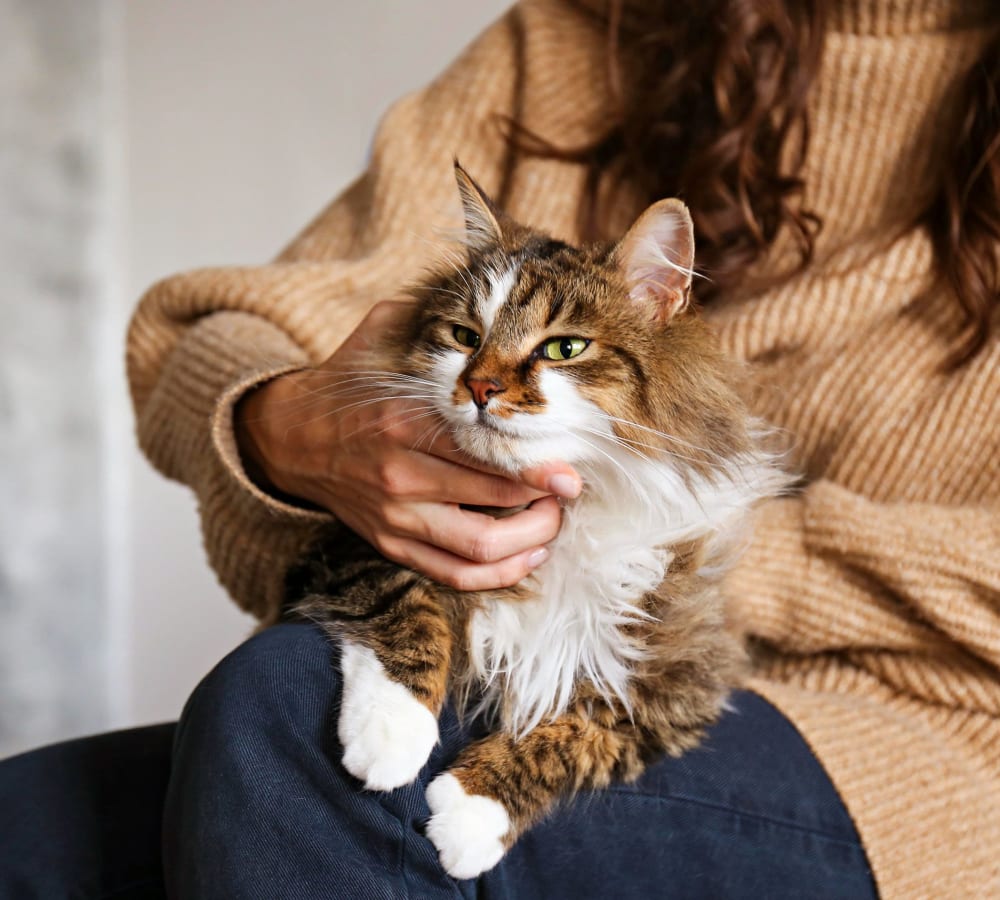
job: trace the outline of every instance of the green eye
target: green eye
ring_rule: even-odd
[[[541,348],[541,354],[545,359],[554,360],[567,360],[578,356],[586,349],[590,342],[586,339],[574,337],[560,337],[546,341]]]
[[[466,326],[456,325],[452,327],[454,337],[459,344],[474,349],[478,348],[480,343],[480,336],[475,332]]]

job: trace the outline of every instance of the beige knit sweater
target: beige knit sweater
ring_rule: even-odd
[[[809,478],[803,494],[762,508],[752,549],[728,583],[739,615],[773,653],[752,686],[790,716],[821,759],[854,816],[884,897],[1000,897],[1000,341],[996,336],[968,366],[947,375],[939,368],[961,321],[944,293],[916,303],[929,282],[931,247],[921,231],[899,233],[898,222],[925,197],[941,137],[951,125],[956,84],[1000,22],[996,0],[839,0],[812,101],[813,138],[806,168],[807,202],[825,219],[814,265],[779,288],[754,296],[734,296],[708,310],[728,351],[757,365],[756,411],[796,437],[796,462]],[[233,441],[232,405],[252,384],[329,356],[375,301],[394,296],[419,273],[437,236],[461,221],[450,163],[456,153],[489,191],[497,191],[507,155],[492,116],[516,112],[527,127],[566,146],[585,143],[603,132],[609,115],[603,25],[563,0],[526,0],[487,32],[431,86],[395,105],[378,131],[370,168],[270,265],[197,271],[164,280],[143,297],[129,334],[128,366],[142,447],[162,473],[191,485],[199,499],[209,560],[236,601],[268,623],[278,614],[283,569],[324,515],[288,506],[254,488],[244,473]],[[571,163],[524,158],[514,168],[509,207],[514,216],[571,240],[583,172]],[[618,205],[623,228],[639,209],[625,196]]]

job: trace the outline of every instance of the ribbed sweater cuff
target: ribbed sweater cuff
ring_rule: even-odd
[[[775,500],[763,505],[757,512],[752,543],[729,577],[726,586],[736,626],[780,649],[800,654],[840,650],[868,640],[873,628],[885,646],[910,650],[927,642],[922,627],[899,617],[890,591],[870,574],[852,566],[842,553],[817,539],[825,516],[831,514],[827,506],[827,484],[820,482],[811,486],[803,495]]]
[[[186,482],[193,488],[199,501],[206,553],[222,584],[245,609],[268,623],[280,614],[284,573],[318,526],[333,521],[330,515],[293,506],[263,492],[248,478],[237,450],[232,411],[244,393],[266,380],[309,364],[305,354],[281,329],[256,316],[236,311],[210,315],[187,329],[169,357],[155,389],[141,411],[138,422],[140,440],[148,456],[165,475]]]

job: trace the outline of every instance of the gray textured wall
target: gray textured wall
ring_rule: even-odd
[[[106,516],[100,409],[102,310],[106,301],[109,222],[103,159],[109,140],[103,77],[105,10],[104,0],[0,0],[0,756],[53,738],[101,727],[107,719],[105,565]]]

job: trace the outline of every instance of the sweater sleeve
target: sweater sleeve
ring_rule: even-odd
[[[127,369],[141,448],[162,474],[188,484],[196,493],[208,559],[224,587],[244,609],[269,622],[280,613],[284,572],[316,528],[332,520],[328,514],[293,507],[258,490],[246,476],[236,449],[232,409],[247,389],[285,372],[320,363],[338,347],[376,302],[398,296],[434,258],[435,248],[462,223],[451,165],[457,155],[489,192],[514,185],[512,211],[554,231],[566,230],[582,179],[569,163],[550,162],[513,177],[510,151],[497,126],[499,116],[513,117],[573,144],[591,138],[603,127],[600,79],[586,77],[601,46],[598,18],[566,0],[533,0],[515,8],[485,33],[431,86],[398,102],[385,117],[375,137],[368,170],[308,226],[271,265],[208,269],[176,275],[153,286],[142,298],[128,330]]]
[[[761,508],[752,547],[731,576],[729,587],[741,619],[753,635],[790,654],[838,652],[899,690],[932,702],[965,705],[1000,713],[1000,691],[994,674],[1000,667],[1000,509],[994,504],[952,506],[924,503],[877,503],[822,479],[798,497],[778,500]],[[965,699],[956,697],[944,669],[963,677]],[[970,699],[967,685],[978,682],[985,694]],[[941,678],[927,674],[936,668],[935,660],[942,665]]]

